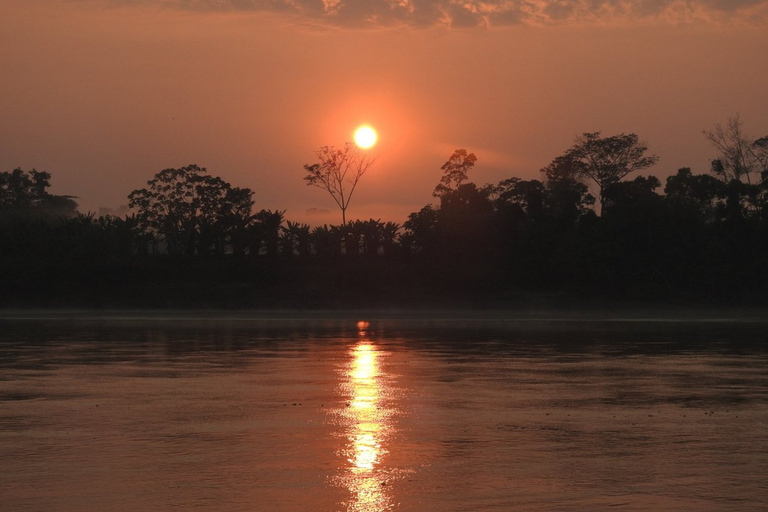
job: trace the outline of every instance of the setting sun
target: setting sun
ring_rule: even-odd
[[[377,134],[375,130],[371,127],[366,125],[362,125],[355,132],[354,137],[355,143],[360,147],[366,149],[372,147],[376,143],[377,139]]]

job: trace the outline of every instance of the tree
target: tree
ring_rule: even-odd
[[[10,172],[0,173],[0,213],[8,213],[26,215],[31,215],[48,218],[71,218],[77,215],[77,204],[74,200],[77,196],[61,195],[52,195],[46,191],[50,186],[51,175],[47,172],[33,170],[25,172],[19,167]]]
[[[528,220],[535,220],[541,217],[543,213],[545,195],[544,194],[545,190],[543,184],[537,180],[524,180],[514,177],[499,182],[495,189],[498,195],[496,201],[496,207],[500,210],[507,210],[511,208],[517,208],[527,216]]]
[[[713,130],[704,130],[703,133],[708,141],[719,151],[720,157],[711,161],[711,171],[723,181],[727,183],[733,180],[739,180],[746,179],[747,184],[752,184],[751,174],[768,173],[768,136],[755,140],[744,132],[738,112],[734,117],[729,118],[725,126],[717,123]]]
[[[661,182],[654,176],[639,176],[631,181],[612,183],[605,192],[604,214],[606,218],[610,216],[611,220],[621,219],[617,222],[624,227],[631,225],[629,218],[633,215],[644,217],[646,213],[659,205],[663,198],[654,191],[661,186]]]
[[[382,248],[384,255],[392,255],[395,249],[398,239],[401,226],[395,222],[387,221],[381,229],[382,243]]]
[[[401,243],[406,250],[412,253],[431,253],[437,250],[437,235],[439,211],[432,205],[428,204],[419,211],[410,214],[404,224],[405,232],[401,237]]]
[[[290,258],[296,255],[303,257],[309,256],[310,250],[310,226],[307,224],[287,221],[285,226],[280,227],[282,246],[282,252],[285,257]]]
[[[472,153],[468,154],[465,149],[457,149],[440,169],[445,173],[433,192],[434,197],[442,198],[452,191],[457,190],[468,177],[468,173],[477,161],[477,157]]]
[[[128,195],[129,207],[137,209],[138,230],[158,236],[166,242],[168,251],[173,254],[186,254],[203,253],[222,245],[228,228],[243,224],[243,219],[249,219],[252,205],[252,190],[234,187],[220,178],[208,175],[206,169],[193,164],[179,169],[164,169],[148,182],[149,188],[135,190]]]
[[[218,232],[222,234],[231,247],[233,254],[244,255],[249,243],[249,230],[252,224],[253,219],[251,213],[253,203],[252,196],[253,192],[247,188],[239,188],[235,187],[230,189],[219,206]]]
[[[315,153],[321,162],[313,164],[305,164],[304,168],[308,174],[303,178],[308,186],[315,186],[328,192],[341,210],[342,214],[342,224],[346,226],[346,211],[355,189],[360,179],[376,160],[352,143],[348,142],[340,150],[332,146],[323,146]]]
[[[382,254],[390,254],[393,250],[400,225],[392,222],[383,223],[379,220],[370,219],[367,221],[355,221],[351,226],[356,227],[361,236],[360,248],[363,254],[369,257],[373,257]]]
[[[341,254],[341,246],[343,235],[337,226],[332,226],[322,225],[324,226],[314,228],[311,233],[311,241],[312,249],[315,255],[321,258],[326,258],[339,257]]]
[[[768,135],[755,140],[752,144],[753,152],[761,168],[761,177],[764,182],[768,181]]]
[[[260,232],[260,240],[265,241],[265,250],[268,257],[273,258],[277,255],[280,238],[285,211],[261,209],[254,217]]]
[[[574,160],[573,155],[564,155],[556,158],[546,167],[541,170],[544,177],[545,192],[544,197],[544,205],[545,209],[556,224],[563,228],[572,227],[582,216],[587,215],[595,201],[594,197],[589,194],[579,162]]]
[[[693,175],[690,168],[680,168],[676,175],[667,177],[664,191],[668,200],[690,210],[703,219],[710,222],[714,220],[716,211],[724,208],[726,193],[726,185],[716,178],[710,175]]]
[[[582,174],[595,182],[598,187],[601,209],[605,199],[604,194],[605,189],[612,184],[618,182],[630,173],[653,166],[659,160],[656,155],[646,156],[647,146],[645,142],[640,142],[636,134],[623,134],[607,137],[600,137],[600,132],[584,133],[576,139],[574,146],[566,153],[567,157],[571,158]]]

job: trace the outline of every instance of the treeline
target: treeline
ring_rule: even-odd
[[[250,189],[236,187],[194,165],[161,171],[144,187],[127,196],[133,213],[125,217],[80,215],[73,197],[49,195],[50,174],[18,169],[0,174],[0,298],[4,306],[181,307],[319,307],[397,305],[491,305],[543,296],[583,299],[621,299],[765,303],[768,280],[768,139],[745,139],[738,118],[707,134],[723,144],[708,174],[695,174],[685,167],[663,182],[650,174],[627,179],[627,175],[651,167],[658,160],[634,134],[603,137],[598,133],[583,134],[570,149],[541,170],[540,179],[510,178],[480,187],[468,179],[477,157],[458,149],[441,168],[443,175],[434,192],[435,202],[410,215],[402,225],[372,219],[316,228],[286,220],[284,211],[255,210]],[[589,193],[589,182],[595,183],[596,197]],[[741,153],[736,155],[734,141],[741,144]]]

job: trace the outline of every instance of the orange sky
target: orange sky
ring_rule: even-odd
[[[270,1],[264,0],[0,0],[0,171],[35,168],[53,173],[53,193],[79,195],[82,212],[126,204],[126,196],[162,169],[196,163],[236,185],[254,189],[255,208],[287,209],[287,219],[314,223],[341,222],[330,196],[303,183],[303,164],[314,162],[313,151],[323,145],[343,145],[359,124],[368,123],[379,130],[378,161],[361,182],[347,216],[400,221],[432,200],[431,193],[440,178],[440,167],[456,147],[475,152],[479,160],[470,178],[481,185],[510,177],[536,178],[539,169],[568,148],[579,132],[637,133],[661,159],[650,172],[662,178],[686,165],[704,173],[714,153],[700,133],[739,111],[748,134],[768,136],[768,0],[641,1],[563,0],[460,2],[445,0]]]

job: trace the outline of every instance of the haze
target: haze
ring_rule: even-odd
[[[479,157],[470,179],[481,185],[509,177],[536,178],[540,169],[569,147],[581,132],[637,133],[661,159],[650,172],[662,178],[685,166],[703,174],[716,154],[700,133],[739,112],[749,135],[768,136],[768,64],[768,1],[555,1],[521,2],[375,1],[270,3],[256,0],[123,0],[0,0],[0,171],[35,168],[53,173],[51,193],[78,195],[81,212],[127,204],[126,196],[162,169],[196,163],[237,186],[254,189],[255,208],[287,209],[286,219],[313,223],[340,222],[328,195],[303,184],[303,164],[313,163],[316,148],[350,141],[357,126],[368,123],[378,131],[377,163],[363,179],[348,213],[351,218],[401,221],[430,201],[443,164],[455,148],[465,148]]]

